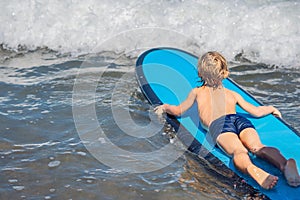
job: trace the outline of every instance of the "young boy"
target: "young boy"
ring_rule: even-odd
[[[260,117],[271,114],[281,118],[281,114],[277,109],[272,106],[255,106],[247,102],[237,93],[223,87],[222,80],[230,75],[225,58],[217,52],[208,52],[199,59],[198,66],[198,74],[203,82],[203,86],[198,88],[194,88],[189,94],[186,100],[177,106],[174,105],[164,104],[155,108],[157,114],[164,112],[168,113],[172,115],[179,116],[191,107],[195,101],[197,102],[199,115],[202,125],[208,132],[216,144],[229,155],[233,157],[233,161],[237,169],[248,174],[262,187],[266,189],[272,189],[277,183],[278,177],[272,175],[259,168],[252,163],[248,154],[248,150],[257,156],[269,162],[274,165],[283,172],[288,184],[294,187],[300,186],[300,179],[295,160],[284,158],[276,148],[264,146],[261,142],[259,136],[250,121],[236,113],[236,104],[255,117]]]

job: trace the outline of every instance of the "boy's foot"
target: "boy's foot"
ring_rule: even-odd
[[[278,178],[277,176],[274,176],[268,173],[252,164],[247,169],[247,170],[249,174],[259,185],[265,189],[271,189],[277,184]]]
[[[268,177],[267,175],[267,177],[263,182],[261,186],[265,189],[271,189],[276,186],[278,179],[278,177],[276,176],[270,175],[270,173]]]
[[[300,186],[300,177],[297,168],[296,163],[294,159],[288,159],[284,169],[284,175],[286,179],[288,184],[291,186],[296,187]]]

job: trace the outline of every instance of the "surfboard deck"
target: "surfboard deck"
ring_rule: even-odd
[[[142,53],[139,57],[136,63],[136,76],[141,90],[150,103],[155,106],[165,103],[178,105],[185,100],[191,89],[201,86],[200,78],[198,76],[197,67],[198,57],[183,50],[171,48],[155,48]],[[192,152],[198,154],[203,148],[207,149],[210,153],[241,177],[246,180],[248,184],[258,189],[267,196],[272,199],[297,199],[300,192],[300,187],[296,188],[290,187],[286,182],[281,172],[265,162],[255,157],[251,157],[252,161],[267,171],[279,177],[278,185],[273,190],[265,190],[258,185],[253,179],[246,175],[239,172],[234,166],[231,159],[206,139],[206,131],[201,127],[196,102],[192,107],[180,117],[176,117],[168,115],[167,120],[175,129],[179,138],[188,148]],[[255,118],[251,116],[238,106],[236,112],[246,117],[253,123],[257,130],[262,141],[265,145],[277,147],[286,158],[294,158],[297,163],[299,172],[300,158],[300,134],[283,120],[270,115],[260,118]],[[232,80],[228,78],[223,80],[224,87],[237,92],[247,101],[257,106],[263,105]]]

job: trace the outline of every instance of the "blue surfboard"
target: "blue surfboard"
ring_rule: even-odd
[[[192,88],[198,87],[202,84],[198,76],[197,67],[198,57],[182,50],[171,48],[155,48],[142,53],[139,57],[136,64],[136,74],[139,85],[143,93],[150,103],[155,106],[165,103],[179,105],[187,96]],[[168,115],[167,120],[174,128],[178,137],[193,153],[200,154],[203,147],[223,163],[241,177],[246,180],[248,184],[258,189],[267,196],[272,199],[299,199],[300,191],[300,187],[296,188],[290,187],[286,182],[281,172],[265,162],[253,156],[251,158],[253,162],[265,170],[279,177],[278,185],[273,190],[264,190],[252,179],[248,176],[239,172],[234,166],[230,158],[206,139],[206,131],[201,127],[196,102],[189,110],[180,117],[176,117]],[[270,115],[260,118],[253,118],[237,105],[237,113],[245,116],[253,123],[257,130],[263,143],[269,146],[277,147],[286,158],[294,158],[298,165],[298,171],[300,171],[299,167],[300,163],[300,134],[283,120]],[[240,87],[239,85],[229,78],[223,80],[224,87],[237,92],[247,101],[257,106],[263,105],[252,96]]]

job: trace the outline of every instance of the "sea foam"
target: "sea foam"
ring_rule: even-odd
[[[2,48],[17,51],[23,48],[30,50],[45,47],[60,53],[69,53],[76,56],[82,54],[99,52],[103,51],[128,52],[138,49],[144,49],[156,46],[169,46],[187,49],[199,54],[209,50],[216,50],[221,52],[230,60],[234,60],[235,56],[239,54],[252,61],[270,64],[300,67],[300,33],[299,16],[300,4],[296,1],[264,1],[260,0],[248,1],[242,1],[230,0],[226,1],[216,0],[191,0],[187,1],[179,0],[164,0],[158,1],[146,0],[142,1],[138,0],[127,1],[89,0],[85,1],[71,0],[61,1],[57,0],[49,1],[30,0],[18,1],[0,1],[1,10],[0,15],[0,42]]]

